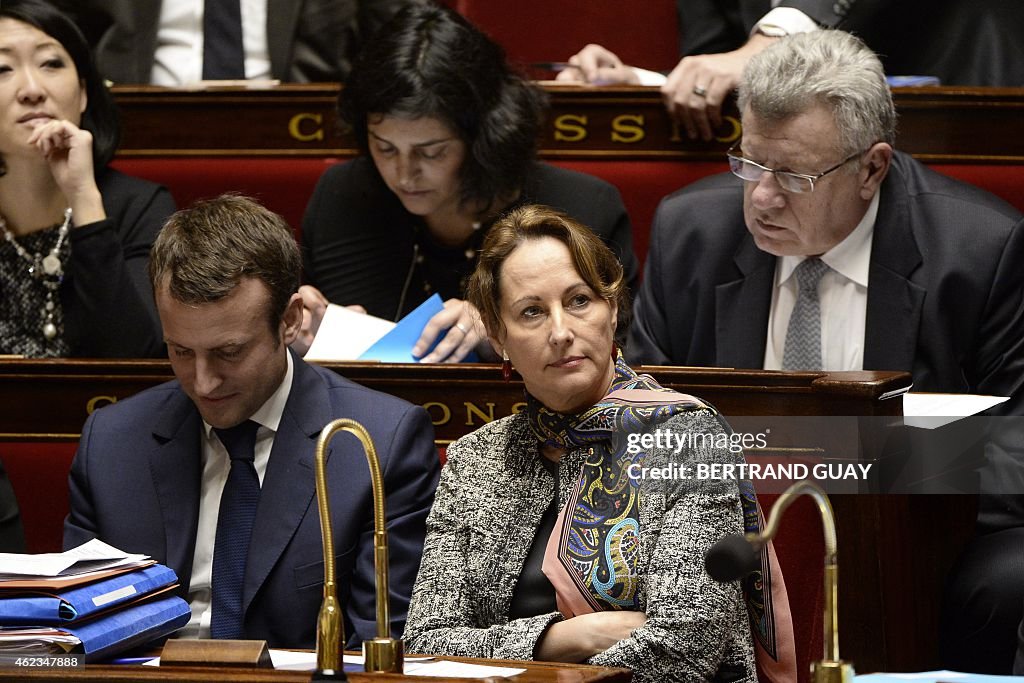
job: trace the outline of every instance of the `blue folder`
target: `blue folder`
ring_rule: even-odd
[[[75,623],[63,625],[60,629],[81,639],[86,662],[98,661],[130,649],[168,636],[188,623],[192,614],[187,601],[175,596],[161,597],[133,604],[79,624]]]
[[[934,86],[940,85],[940,81],[937,77],[931,76],[909,75],[886,76],[887,83],[891,87],[911,87]]]
[[[375,360],[384,362],[419,363],[419,358],[412,355],[412,349],[428,323],[434,315],[444,309],[444,305],[439,295],[434,294],[398,322],[394,328],[375,343],[360,356],[359,360]],[[478,359],[474,351],[462,360],[468,362],[476,362]],[[435,340],[432,346],[422,356],[429,354],[444,335],[440,334]]]
[[[0,597],[0,624],[7,626],[18,625],[49,626],[59,625],[85,618],[124,603],[138,600],[143,596],[177,582],[177,576],[173,570],[159,563],[138,570],[117,575],[88,584],[57,592],[21,591],[9,597]]]

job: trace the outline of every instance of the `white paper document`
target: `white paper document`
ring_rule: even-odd
[[[455,678],[511,677],[524,672],[524,668],[489,666],[440,660],[430,657],[406,656],[404,662],[404,675]],[[316,653],[298,652],[271,649],[270,654],[275,669],[286,670],[313,671],[316,667]],[[344,664],[362,666],[364,660],[362,656],[345,654]]]
[[[906,393],[903,398],[904,425],[928,429],[938,428],[962,418],[977,414],[1008,400],[1009,397],[963,394],[925,393]]]
[[[441,660],[436,660],[431,662],[406,662],[404,674],[414,676],[426,676],[444,678],[476,678],[509,677],[523,673],[527,670],[523,668],[489,666]]]
[[[343,306],[329,304],[313,342],[304,359],[308,361],[337,361],[357,359],[375,343],[394,328],[396,323],[365,314],[353,311]]]
[[[25,554],[0,553],[0,580],[30,577],[52,577],[73,575],[130,565],[149,559],[146,555],[132,554],[121,551],[97,539],[88,542],[70,550],[61,553]]]

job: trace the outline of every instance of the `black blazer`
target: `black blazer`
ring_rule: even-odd
[[[64,313],[65,333],[71,356],[113,358],[158,357],[166,354],[148,271],[150,249],[165,221],[175,210],[174,201],[165,187],[109,169],[97,173],[97,183],[102,196],[107,219],[71,230],[71,258],[69,271],[59,290]]]
[[[986,192],[936,173],[899,151],[883,184],[872,246],[867,305],[864,370],[902,370],[912,372],[915,390],[1003,395],[1013,397],[1002,409],[1011,414],[1024,414],[1024,218],[1016,209]],[[667,197],[657,209],[643,283],[636,301],[627,355],[633,363],[762,368],[776,258],[756,247],[743,222],[741,182],[729,173],[706,178]]]

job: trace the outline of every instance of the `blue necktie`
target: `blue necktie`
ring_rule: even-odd
[[[205,0],[203,24],[203,59],[202,78],[208,80],[245,79],[244,54],[240,0]]]
[[[213,638],[239,639],[243,637],[242,594],[250,540],[260,494],[260,484],[254,465],[254,452],[258,423],[248,420],[232,428],[214,430],[227,450],[231,460],[230,471],[221,496],[212,569],[212,607],[211,634]]]
[[[782,370],[822,370],[820,307],[818,286],[823,275],[830,270],[829,266],[816,257],[806,259],[797,266],[794,272],[798,283],[798,296],[789,322],[783,355]]]

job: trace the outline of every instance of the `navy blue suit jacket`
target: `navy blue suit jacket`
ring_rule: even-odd
[[[936,173],[898,151],[883,185],[871,251],[863,361],[864,370],[904,370],[912,373],[916,391],[993,394],[1012,397],[999,407],[1005,414],[1024,415],[1024,230],[1024,219],[1017,210],[986,192]],[[636,300],[627,355],[632,362],[647,364],[762,368],[763,364],[776,257],[758,249],[745,226],[742,210],[742,182],[728,173],[701,180],[667,197],[656,211],[643,284]]]
[[[366,388],[295,358],[293,383],[273,445],[263,483],[249,554],[243,597],[245,638],[266,639],[272,647],[312,648],[315,643],[316,619],[322,597],[323,571],[322,546],[314,480],[314,450],[320,430],[332,419],[349,417],[365,425],[375,443],[385,481],[390,551],[391,631],[397,638],[404,628],[408,602],[420,562],[427,514],[431,506],[440,468],[428,413],[402,400]],[[125,551],[147,554],[175,569],[185,598],[190,581],[199,512],[201,472],[201,416],[175,380],[96,411],[86,422],[70,476],[71,511],[65,522],[64,545],[67,549],[96,537]],[[346,432],[332,438],[327,469],[339,587],[349,643],[375,637],[372,492],[366,460],[358,440]]]

